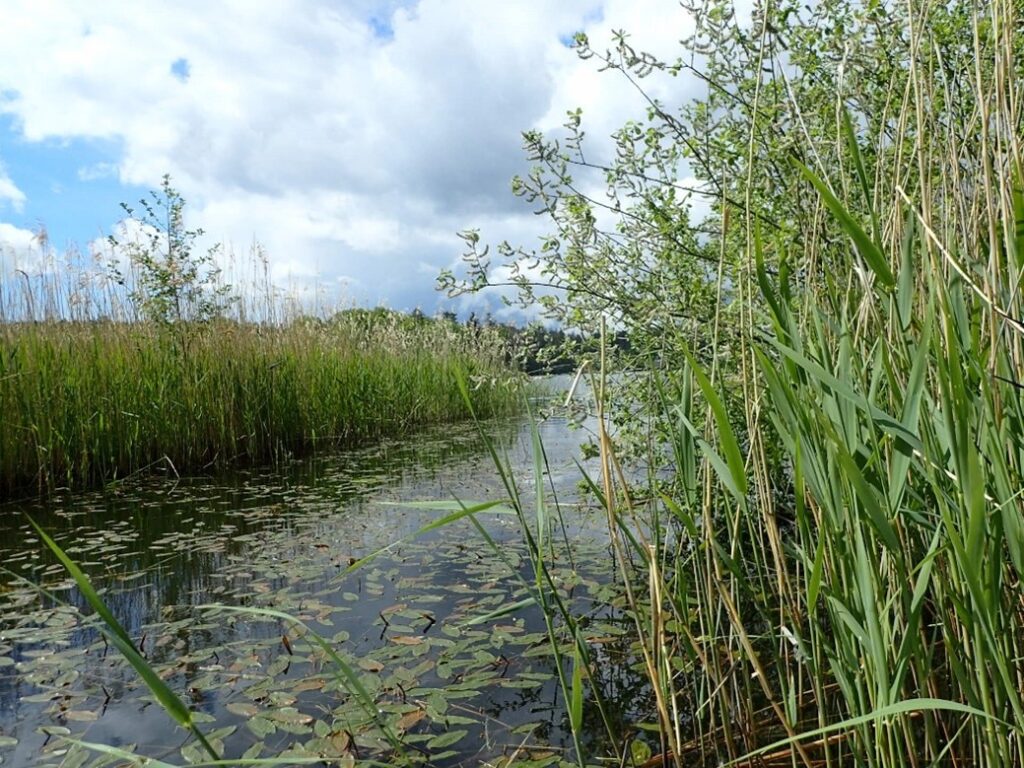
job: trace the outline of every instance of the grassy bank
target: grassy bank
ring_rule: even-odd
[[[349,312],[328,320],[300,319],[272,326],[222,320],[195,327],[144,322],[79,321],[0,324],[0,496],[70,487],[79,489],[150,470],[183,474],[245,462],[262,462],[317,446],[347,445],[383,435],[397,435],[420,425],[462,419],[468,412],[455,384],[458,371],[482,385],[473,390],[474,406],[487,414],[509,411],[515,398],[495,340],[470,333],[452,323],[382,313]]]

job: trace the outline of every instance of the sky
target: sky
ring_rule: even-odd
[[[433,287],[439,270],[457,265],[463,248],[456,232],[475,227],[483,240],[533,247],[549,226],[509,190],[512,176],[528,170],[520,132],[532,128],[556,135],[568,110],[580,107],[596,159],[611,152],[610,133],[645,110],[639,95],[619,77],[577,57],[570,42],[574,32],[585,31],[596,49],[610,46],[612,29],[626,29],[636,47],[671,58],[682,52],[677,42],[692,31],[691,21],[673,0],[184,0],[173,3],[119,0],[4,0],[0,37],[0,280],[16,279],[13,269],[45,262],[37,234],[43,227],[54,252],[98,250],[123,217],[120,202],[135,202],[169,173],[187,203],[187,225],[204,227],[210,240],[224,242],[231,275],[251,268],[251,244],[261,244],[274,283],[287,290],[315,293],[338,305],[387,306],[401,310],[478,309],[494,298],[471,297],[452,307]],[[651,82],[654,94],[673,104],[697,92],[692,82]]]

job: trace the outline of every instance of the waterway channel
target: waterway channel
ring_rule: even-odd
[[[320,757],[325,765],[351,764],[363,758],[440,766],[502,764],[556,765],[573,759],[568,718],[542,616],[535,606],[487,619],[524,599],[534,574],[516,516],[484,513],[477,518],[501,550],[500,557],[467,519],[419,536],[411,535],[446,514],[438,503],[486,501],[506,496],[488,450],[475,425],[436,429],[376,445],[213,478],[155,478],[94,493],[0,507],[0,764],[7,768],[125,765],[125,759],[95,752],[68,739],[107,745],[181,766],[204,758],[198,745],[168,717],[117,651],[108,646],[73,583],[30,528],[29,514],[84,568],[149,662],[188,705],[225,758]],[[579,447],[587,429],[573,429],[551,399],[536,402],[533,415],[488,423],[485,428],[527,499],[534,496],[533,423],[545,447],[544,494],[563,514],[551,518],[549,556],[558,590],[586,622],[597,682],[617,724],[636,719],[645,699],[643,677],[632,668],[602,513],[580,495]],[[247,616],[207,607],[215,604],[279,610],[297,616],[336,650],[372,697],[376,713],[368,713],[342,680],[334,663],[302,627],[268,616]],[[599,756],[607,726],[589,706],[584,713],[584,749]],[[350,572],[351,564],[385,547],[375,559]],[[388,745],[384,729],[401,738],[403,750]],[[433,502],[433,509],[405,505],[411,501]]]

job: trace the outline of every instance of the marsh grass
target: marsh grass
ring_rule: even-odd
[[[792,167],[792,176],[808,184],[809,217],[818,227],[803,234],[802,252],[763,234],[749,204],[733,211],[744,230],[745,256],[731,278],[738,303],[719,309],[721,323],[736,322],[744,343],[734,372],[686,349],[684,374],[671,386],[655,371],[661,397],[659,410],[677,480],[670,493],[652,485],[645,504],[633,503],[602,421],[603,495],[618,548],[632,550],[643,566],[624,570],[653,696],[664,761],[676,764],[843,766],[1020,765],[1024,758],[1024,607],[1020,596],[1024,558],[1024,386],[1024,328],[1020,280],[1024,270],[1024,165],[1019,57],[1020,4],[995,2],[975,7],[970,24],[976,58],[956,95],[946,77],[964,63],[940,60],[926,5],[911,4],[906,34],[911,52],[888,119],[915,138],[907,142],[857,132],[858,121],[837,98],[834,141],[843,163],[836,169]],[[665,522],[659,540],[638,543],[618,521]],[[764,127],[751,123],[751,147]]]
[[[473,381],[473,404],[483,415],[510,411],[516,400],[514,378],[504,362],[502,342],[484,330],[473,332],[448,321],[409,317],[381,310],[340,312],[326,319],[290,313],[287,307],[272,307],[274,321],[249,322],[237,306],[233,317],[202,324],[148,322],[134,317],[116,292],[89,287],[88,302],[68,300],[77,281],[52,275],[6,284],[0,289],[8,316],[0,318],[0,497],[98,485],[158,470],[171,476],[284,458],[320,447],[347,446],[378,437],[406,434],[418,426],[467,418],[468,412],[456,385],[457,373]]]
[[[1013,766],[1024,764],[1024,398],[1024,149],[1020,3],[998,1],[979,5],[956,4],[957,29],[971,36],[967,52],[943,44],[951,19],[944,4],[910,3],[892,19],[906,45],[891,62],[885,114],[850,114],[859,92],[836,93],[832,135],[810,148],[815,167],[792,162],[787,183],[800,195],[807,227],[795,240],[764,233],[758,215],[758,178],[774,171],[756,166],[754,148],[770,144],[778,127],[751,107],[749,177],[717,179],[722,189],[720,285],[728,289],[710,326],[693,330],[693,348],[680,344],[681,371],[650,370],[653,408],[650,467],[670,465],[675,481],[638,488],[623,473],[612,425],[613,395],[604,385],[604,360],[594,386],[602,476],[587,483],[604,507],[635,627],[634,645],[651,687],[650,719],[661,753],[646,765]],[[771,61],[753,92],[784,85],[787,63]],[[799,133],[807,106],[787,85],[789,129]],[[752,29],[767,63],[767,12]],[[619,764],[633,761],[627,742],[618,743]],[[579,705],[565,692],[569,712]]]

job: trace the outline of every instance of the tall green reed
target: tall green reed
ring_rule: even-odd
[[[722,181],[738,192],[722,199],[722,270],[728,277],[731,299],[718,305],[709,350],[683,347],[681,372],[650,372],[657,413],[652,421],[676,476],[671,486],[655,481],[641,494],[620,469],[605,387],[597,385],[602,476],[590,486],[605,507],[636,629],[635,645],[651,683],[651,715],[660,733],[662,760],[676,764],[917,766],[947,764],[1014,766],[1024,761],[1024,608],[1020,590],[1024,553],[1024,329],[1020,277],[1024,272],[1024,101],[1019,74],[1020,5],[1002,0],[971,8],[972,70],[942,59],[941,27],[928,4],[909,3],[905,20],[908,57],[893,82],[887,115],[849,115],[844,94],[836,93],[834,131],[819,156],[839,156],[838,168],[791,166],[792,186],[805,185],[808,228],[796,242],[762,232],[752,178]],[[735,367],[713,358],[724,325],[742,344]],[[750,160],[759,141],[770,141],[755,105],[749,127]],[[857,128],[881,123],[904,131],[908,140]],[[789,110],[799,124],[805,104],[791,88]],[[743,251],[734,268],[724,263],[737,243]],[[751,177],[772,171],[750,164]]]
[[[4,429],[0,431],[0,496],[98,485],[159,468],[168,473],[196,472],[246,462],[263,462],[320,446],[347,445],[382,436],[403,434],[419,425],[464,419],[468,414],[455,382],[458,374],[474,380],[473,403],[482,414],[509,412],[516,402],[502,344],[485,331],[474,333],[453,323],[384,312],[341,312],[328,319],[297,316],[271,324],[224,319],[201,325],[166,325],[140,320],[111,320],[99,315],[75,314],[72,319],[22,318],[21,311],[43,304],[66,305],[57,277],[46,302],[36,284],[35,301],[13,307],[18,288],[3,287],[10,316],[0,318],[0,412],[4,413]]]
[[[949,764],[1018,765],[1024,758],[1024,613],[1021,602],[1024,412],[1020,397],[1024,343],[1019,277],[1024,267],[1020,84],[1014,78],[1014,47],[1005,36],[1019,25],[1019,6],[999,1],[977,9],[973,25],[979,57],[972,94],[978,106],[971,123],[940,122],[930,108],[939,102],[941,79],[912,57],[899,125],[916,124],[913,147],[894,146],[881,134],[866,152],[843,103],[836,101],[836,140],[845,161],[837,179],[798,165],[791,173],[809,184],[820,229],[804,233],[802,254],[761,233],[757,218],[743,208],[748,250],[734,287],[747,308],[730,314],[746,341],[737,372],[720,374],[688,351],[680,385],[659,384],[670,457],[679,473],[674,492],[640,510],[619,492],[617,509],[674,517],[676,534],[655,543],[645,570],[630,577],[634,587],[650,582],[649,599],[636,601],[641,646],[660,636],[669,661],[649,670],[668,756],[681,766],[694,759],[747,765],[756,759],[801,764],[890,766]],[[931,45],[924,13],[911,15],[907,33],[916,52]],[[740,409],[725,408],[727,389],[743,391]],[[619,482],[612,459],[604,459],[606,476]],[[837,249],[830,233],[834,224],[847,245]],[[804,264],[799,285],[787,264]],[[988,34],[1000,35],[998,46],[982,44]],[[976,185],[962,178],[967,169],[978,175]]]

